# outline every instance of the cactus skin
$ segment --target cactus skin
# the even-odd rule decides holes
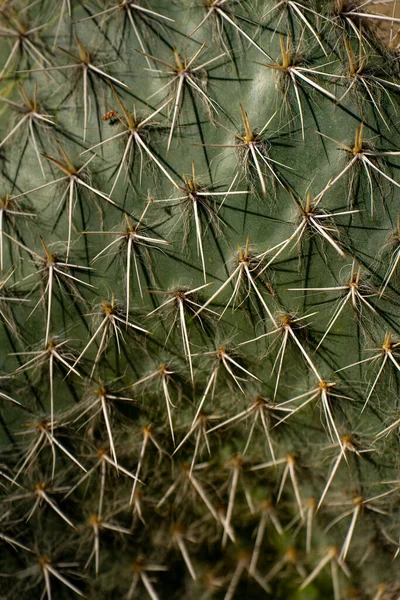
[[[0,533],[3,598],[183,598],[386,599],[397,596],[399,534],[397,448],[400,345],[398,275],[400,262],[398,113],[400,84],[396,36],[383,43],[374,7],[358,1],[158,2],[122,3],[112,0],[63,0],[58,15],[51,0],[31,4],[17,0],[0,4],[0,232],[2,376],[0,389],[2,514]]]

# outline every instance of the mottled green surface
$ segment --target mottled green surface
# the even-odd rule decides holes
[[[398,530],[397,427],[382,437],[378,434],[398,420],[398,282],[396,270],[387,278],[399,254],[399,236],[398,55],[382,47],[368,19],[358,19],[356,3],[320,3],[222,2],[199,28],[207,12],[202,3],[152,2],[145,7],[174,21],[134,17],[140,43],[124,8],[94,16],[117,5],[112,2],[72,2],[72,17],[51,0],[34,3],[12,2],[0,8],[0,198],[12,198],[1,211],[4,285],[1,292],[3,392],[22,404],[23,408],[1,398],[3,512],[0,533],[32,550],[4,545],[1,568],[5,598],[38,598],[51,587],[54,598],[73,598],[76,594],[49,571],[43,558],[88,598],[189,598],[376,599],[377,585],[396,583]],[[176,447],[188,434],[202,398],[208,419],[207,430],[247,409],[258,396],[270,400],[264,412],[274,457],[259,415],[251,437],[254,412],[207,435],[210,453],[197,428],[174,456],[164,389],[168,388]],[[153,239],[131,256],[129,321],[149,331],[148,335],[126,327],[127,237],[105,250],[131,222],[134,227],[151,199],[138,233]],[[133,480],[108,463],[103,481],[99,469],[63,499],[84,474],[75,461],[88,471],[98,463],[97,451],[114,446],[118,464],[134,475],[141,464],[136,497],[144,514],[141,521],[136,503],[129,504]],[[82,180],[104,196],[99,197],[77,183],[70,221],[68,180],[35,190],[65,175],[50,158],[65,162],[63,151],[77,168],[93,157]],[[149,122],[141,146],[133,141],[125,156],[127,135],[94,147],[126,128],[121,102],[139,121],[161,109]],[[271,499],[283,531],[268,520],[255,573],[246,573],[259,529],[262,501]],[[177,104],[179,85],[165,63],[175,65],[174,48],[187,62],[199,52],[191,68],[213,61],[197,72],[192,88],[185,83]],[[312,544],[307,553],[306,538],[309,498],[319,499],[340,452],[347,452],[313,521]],[[316,217],[321,229],[307,227],[282,246],[299,228],[308,193],[313,200],[327,187],[318,208],[333,219]],[[176,293],[205,285],[198,236],[202,237],[207,286],[185,301],[185,333],[176,302],[148,315]],[[224,194],[207,198],[199,207],[200,233],[190,199],[180,200],[194,167],[199,190]],[[192,316],[230,277],[248,243],[250,261],[240,289],[233,280],[196,318]],[[253,134],[267,126],[257,147],[260,173],[241,145],[245,130],[240,111],[246,111]],[[336,565],[338,580],[328,564],[304,591],[298,588],[334,545],[349,577]],[[143,576],[132,596],[129,591],[137,558],[169,569],[152,575],[150,593]],[[121,319],[103,340],[104,327],[81,356],[105,316],[100,304],[114,299]],[[39,109],[54,125],[29,117],[6,139],[25,115],[15,106],[36,95]],[[129,530],[129,534],[101,528],[98,576],[93,551],[96,513],[108,524]],[[90,69],[85,90],[83,67],[66,69],[85,48],[90,63],[117,80],[113,82]],[[20,368],[46,348],[46,330],[68,366],[55,359],[51,378],[49,353],[25,368]],[[5,35],[20,20],[27,30],[44,26],[25,38],[8,61],[15,40]],[[41,263],[46,248],[57,260],[49,314],[49,262]],[[281,48],[291,47],[292,74],[268,67],[282,63]],[[306,317],[289,330],[272,333],[283,316]],[[195,455],[194,476],[208,496],[205,504],[186,474]],[[161,362],[169,366],[163,389],[161,376],[129,388],[158,369]],[[215,385],[216,351],[223,347],[235,362],[221,363]],[[336,383],[324,412],[320,390],[326,381]],[[282,487],[283,459],[293,452],[295,462]],[[156,448],[149,438],[141,463],[143,428],[151,424]],[[45,498],[30,516],[44,482],[53,508]],[[61,275],[68,251],[68,264],[92,269],[67,268],[67,273],[93,287]],[[349,299],[320,346],[321,341],[346,294]],[[39,445],[40,424],[50,420],[53,397],[55,428],[45,425]],[[223,538],[226,518],[234,531],[235,541]],[[348,279],[362,267],[351,297]],[[277,464],[258,471],[250,468],[276,458]],[[193,581],[183,555],[187,552],[197,578]],[[350,151],[361,134],[364,142],[357,155]],[[103,384],[115,398],[100,402]],[[187,333],[192,356],[190,361],[181,338]],[[157,506],[180,475],[181,484]],[[233,596],[234,583],[242,564],[243,573]],[[263,334],[270,334],[250,344],[238,345]],[[359,61],[350,76],[349,61]],[[372,356],[372,360],[335,372]],[[323,291],[291,288],[340,288]],[[109,111],[117,111],[109,120],[101,119]],[[393,337],[383,349],[386,332]],[[275,162],[262,163],[262,154]]]

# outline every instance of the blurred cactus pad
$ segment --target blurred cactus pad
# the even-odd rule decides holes
[[[0,453],[0,551],[1,599],[184,600],[391,600],[399,597],[400,478],[399,473],[400,296],[400,61],[396,2],[386,1],[384,16],[373,0],[60,0],[0,1]]]

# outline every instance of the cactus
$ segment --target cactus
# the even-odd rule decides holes
[[[400,83],[394,1],[383,17],[373,2],[329,0],[154,2],[107,0],[63,0],[54,14],[54,1],[0,3],[0,177],[1,463],[1,569],[3,598],[213,598],[358,599],[381,600],[397,597],[399,538],[397,453],[400,346],[398,274],[400,261],[398,116]]]

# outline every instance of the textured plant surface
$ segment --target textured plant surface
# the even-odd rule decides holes
[[[382,42],[380,17],[372,0],[182,1],[54,0],[0,2],[0,137],[1,495],[1,593],[3,598],[176,598],[387,599],[397,597],[400,522],[398,464],[400,341],[398,277],[400,260],[399,63],[394,2],[386,2],[387,43]]]

